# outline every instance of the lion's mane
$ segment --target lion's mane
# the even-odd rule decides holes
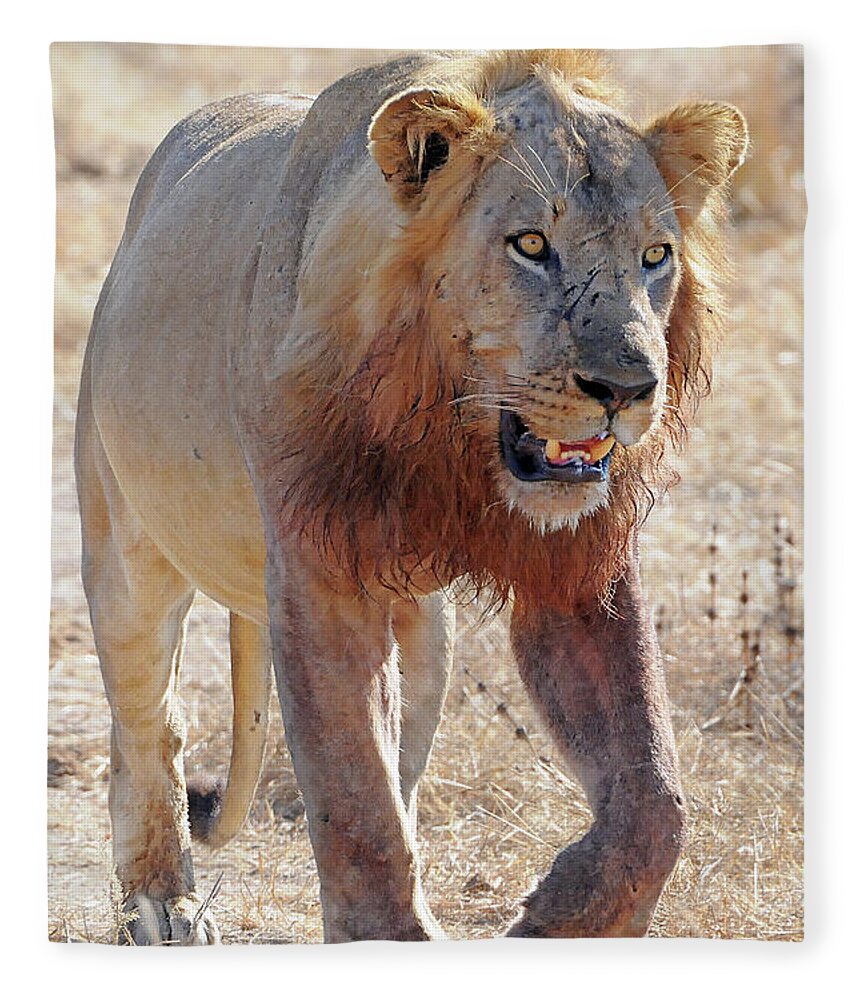
[[[324,333],[308,346],[301,377],[308,404],[277,449],[285,458],[282,521],[311,540],[334,567],[365,589],[374,581],[401,594],[410,594],[428,574],[443,585],[463,575],[502,604],[513,589],[519,600],[570,607],[583,592],[609,594],[630,558],[632,536],[661,492],[676,479],[666,459],[667,445],[680,446],[699,400],[709,391],[711,352],[720,334],[722,312],[719,285],[727,270],[723,236],[726,207],[724,192],[716,187],[694,211],[676,207],[683,234],[682,277],[667,331],[669,355],[668,400],[660,427],[630,449],[617,449],[612,463],[609,505],[581,519],[576,531],[564,530],[540,535],[523,515],[500,501],[490,471],[496,459],[492,435],[478,437],[454,401],[463,394],[462,347],[447,333],[425,262],[443,235],[455,232],[458,212],[482,168],[500,150],[486,98],[538,75],[606,102],[618,98],[595,52],[545,51],[473,57],[460,73],[455,93],[457,106],[474,109],[467,154],[441,172],[432,192],[388,248],[364,287],[347,289],[352,308],[344,310],[344,289],[319,306],[316,327]],[[368,347],[357,366],[342,363],[359,330]]]

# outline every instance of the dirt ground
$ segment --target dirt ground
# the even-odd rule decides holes
[[[802,443],[802,99],[798,50],[769,48],[619,53],[613,58],[637,119],[694,96],[730,100],[742,108],[752,126],[753,156],[736,181],[735,280],[729,289],[728,337],[717,366],[714,391],[678,464],[683,481],[653,513],[643,539],[644,578],[659,627],[692,824],[690,841],[658,907],[652,935],[799,939],[803,934]],[[49,936],[54,940],[112,941],[117,933],[107,801],[109,719],[78,571],[80,550],[71,450],[80,362],[93,307],[117,243],[134,182],[148,155],[177,118],[208,101],[238,92],[286,89],[311,94],[353,67],[378,60],[372,51],[230,49],[76,44],[52,47],[57,143],[57,231],[53,560],[48,749]],[[451,937],[497,936],[516,914],[518,901],[560,848],[586,831],[590,817],[581,792],[559,769],[557,756],[526,701],[508,649],[504,616],[482,624],[476,609],[461,613],[454,678],[437,744],[421,790],[419,821],[424,881],[431,907]],[[274,705],[267,765],[249,823],[235,841],[215,854],[198,848],[194,859],[202,894],[221,884],[212,905],[226,942],[308,942],[322,938],[317,882],[303,811]],[[225,611],[201,595],[189,621],[183,684],[189,732],[187,772],[224,773],[228,759],[230,703]]]

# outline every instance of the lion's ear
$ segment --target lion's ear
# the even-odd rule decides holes
[[[645,141],[671,193],[673,202],[679,206],[682,213],[694,218],[714,190],[722,190],[734,172],[744,161],[749,141],[747,125],[742,113],[731,105],[715,103],[683,104],[652,122],[645,134]]]
[[[456,94],[426,89],[415,89],[395,95],[382,105],[372,119],[368,133],[369,149],[401,204],[409,204],[421,193],[431,173],[444,165],[463,148],[479,154],[493,132],[494,124],[492,112],[472,93]]]

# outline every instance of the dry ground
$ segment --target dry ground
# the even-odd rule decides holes
[[[729,333],[709,400],[679,466],[683,481],[651,516],[643,544],[645,580],[660,630],[692,822],[690,842],[662,898],[652,931],[655,935],[797,939],[802,936],[803,840],[801,517],[801,239],[804,206],[800,175],[802,97],[798,53],[785,47],[617,54],[616,63],[634,114],[643,117],[689,97],[727,98],[742,107],[751,124],[755,155],[738,178],[735,229],[737,278],[730,291]],[[243,91],[281,89],[312,93],[354,66],[376,60],[377,52],[215,49],[151,46],[59,45],[52,50],[57,136],[58,229],[56,299],[54,502],[48,781],[49,809],[49,934],[55,940],[112,941],[116,931],[111,900],[107,781],[109,720],[78,573],[79,543],[71,448],[79,366],[91,312],[119,237],[135,178],[155,144],[179,117],[209,100]],[[590,818],[580,791],[558,770],[556,753],[530,711],[512,664],[502,618],[479,626],[477,613],[462,613],[454,681],[420,802],[424,876],[431,905],[450,936],[483,937],[499,934],[514,915],[517,901],[560,847],[586,830]],[[198,881],[205,894],[224,873],[214,907],[227,942],[314,941],[322,935],[316,878],[299,796],[275,712],[267,767],[250,822],[235,842],[215,855],[197,850]],[[228,757],[229,691],[225,614],[200,597],[191,616],[183,683],[189,726],[188,770],[223,771]]]

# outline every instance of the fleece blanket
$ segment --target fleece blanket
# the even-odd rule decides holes
[[[802,235],[804,220],[802,50],[791,46],[619,51],[407,52],[58,43],[51,47],[57,159],[54,494],[48,753],[48,928],[51,941],[146,945],[520,937],[660,936],[798,940],[803,936]]]

